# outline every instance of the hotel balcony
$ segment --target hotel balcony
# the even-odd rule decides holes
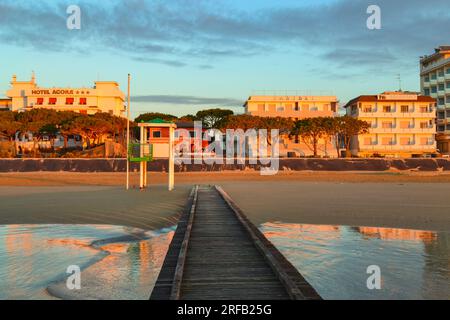
[[[372,112],[368,112],[360,111],[358,115],[359,117],[376,118],[430,118],[434,118],[435,116],[435,110],[430,110],[432,111],[424,112],[415,111],[407,112],[402,112],[398,111],[392,112],[378,112],[376,111]]]
[[[382,152],[385,151],[403,151],[407,152],[414,151],[420,151],[433,152],[436,150],[436,146],[434,142],[433,144],[423,145],[418,145],[414,144],[410,145],[402,145],[398,144],[388,145],[360,145],[360,151]]]
[[[411,134],[420,133],[427,133],[434,134],[436,131],[436,127],[432,126],[428,128],[419,128],[415,127],[405,128],[391,127],[393,128],[374,127],[369,129],[369,133],[407,133]]]

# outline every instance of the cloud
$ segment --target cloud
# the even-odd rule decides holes
[[[219,61],[232,58],[246,58],[279,51],[301,52],[323,60],[325,66],[332,64],[342,68],[379,66],[386,69],[403,67],[417,62],[419,56],[431,52],[433,47],[450,41],[450,2],[446,0],[404,0],[400,1],[377,0],[376,4],[381,8],[382,30],[370,30],[366,28],[367,8],[374,1],[364,0],[338,0],[311,5],[291,4],[275,1],[272,7],[259,7],[256,3],[250,10],[219,0],[197,0],[194,5],[190,0],[114,0],[99,2],[83,1],[79,2],[82,12],[82,29],[76,32],[65,29],[66,7],[73,2],[64,0],[56,2],[48,0],[21,2],[5,0],[0,4],[1,20],[0,41],[24,47],[31,47],[38,50],[66,51],[75,49],[81,52],[90,52],[94,50],[107,50],[120,53],[142,62],[163,64],[174,67],[196,66],[201,69],[210,69]]]
[[[192,96],[174,95],[141,95],[137,96],[132,96],[132,102],[158,103],[167,104],[188,105],[197,106],[203,106],[208,105],[212,106],[233,107],[240,107],[243,105],[243,101],[238,99],[224,98],[213,98]]]

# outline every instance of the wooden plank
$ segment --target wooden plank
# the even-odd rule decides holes
[[[177,265],[182,243],[185,237],[185,233],[195,195],[195,186],[191,191],[190,195],[187,200],[184,210],[178,222],[177,228],[175,232],[168,250],[160,272],[150,297],[151,300],[169,300],[171,296],[175,275]]]
[[[301,275],[246,217],[233,201],[220,187],[196,186],[191,193],[185,212],[179,222],[154,290],[150,299],[205,299],[222,300],[241,299],[245,300],[278,299],[320,299],[320,297]]]
[[[220,187],[216,185],[216,189],[220,194],[239,219],[251,236],[254,242],[263,255],[265,259],[285,287],[291,299],[298,300],[320,300],[321,298],[314,288],[309,284],[299,272],[279,251],[259,230],[258,228],[251,223],[242,211],[225,191]]]
[[[193,201],[191,207],[187,224],[183,241],[180,249],[176,267],[175,272],[174,278],[173,285],[170,298],[172,300],[177,300],[180,298],[181,290],[181,286],[183,275],[185,263],[192,227],[195,214],[198,194],[198,186],[195,186]]]
[[[243,227],[227,204],[215,189],[210,187],[200,187],[198,194],[198,202],[185,265],[185,270],[181,290],[180,299],[213,299],[217,300],[238,299],[289,299],[289,295],[272,270],[258,251],[248,233]]]

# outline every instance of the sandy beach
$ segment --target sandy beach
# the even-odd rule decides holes
[[[193,184],[221,184],[255,224],[273,221],[319,224],[333,224],[438,230],[450,231],[450,206],[447,193],[449,189],[450,175],[443,173],[429,173],[367,172],[363,173],[341,172],[283,172],[274,176],[264,177],[255,172],[176,173],[176,191],[166,192],[166,173],[149,173],[150,188],[144,192],[134,189],[127,192],[123,189],[124,173],[78,173],[56,172],[12,173],[0,174],[0,224],[43,223],[90,223],[123,225],[151,229],[175,223]],[[137,185],[137,175],[132,176],[132,185]]]
[[[176,223],[178,216],[183,208],[191,188],[187,185],[178,187],[175,191],[168,193],[165,186],[154,186],[151,191],[145,192],[134,190],[127,192],[122,188],[115,186],[79,186],[5,187],[0,187],[0,224],[106,224],[135,227],[147,230],[152,230],[172,225]]]

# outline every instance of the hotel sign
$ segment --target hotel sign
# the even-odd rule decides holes
[[[87,90],[73,89],[34,89],[32,90],[31,91],[31,95],[65,95],[83,94],[88,94],[91,92]]]
[[[402,94],[398,95],[392,94],[388,94],[386,95],[379,95],[379,100],[417,100],[418,95],[408,94]]]

